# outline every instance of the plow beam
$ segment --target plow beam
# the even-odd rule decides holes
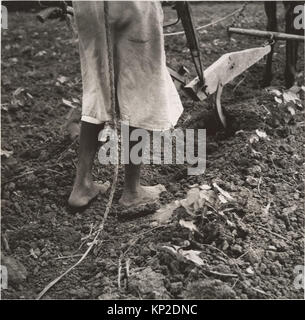
[[[253,29],[246,29],[230,27],[228,29],[228,33],[230,34],[234,33],[236,34],[252,36],[256,37],[269,39],[271,38],[275,40],[288,40],[305,41],[305,37],[300,35],[290,34],[285,33],[268,31],[264,31]]]

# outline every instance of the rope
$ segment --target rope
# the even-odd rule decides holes
[[[36,299],[39,300],[43,297],[45,293],[49,291],[52,287],[66,275],[72,271],[76,267],[85,259],[92,249],[94,245],[98,243],[98,239],[103,229],[112,205],[114,195],[116,188],[118,178],[118,174],[119,166],[117,162],[114,171],[114,176],[111,188],[109,197],[104,214],[103,219],[98,229],[92,242],[90,243],[88,248],[78,261],[58,277],[48,284],[39,294]],[[117,135],[117,125],[116,100],[114,73],[113,50],[112,44],[111,33],[111,29],[109,21],[109,11],[108,2],[104,0],[104,10],[105,26],[106,34],[107,50],[109,73],[110,84],[111,98],[111,107],[113,119],[112,120],[114,128]]]
[[[225,20],[234,15],[243,11],[245,7],[245,3],[242,7],[234,11],[226,16],[219,19],[215,21],[205,25],[197,27],[196,30],[198,31],[206,28],[217,24]],[[185,33],[185,31],[180,31],[176,32],[170,33],[165,33],[164,36],[173,36],[180,35]]]

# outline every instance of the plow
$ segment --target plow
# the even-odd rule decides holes
[[[175,24],[181,21],[193,64],[194,64],[197,76],[187,83],[186,77],[188,70],[182,65],[177,72],[168,66],[168,70],[177,88],[181,90],[194,101],[203,101],[213,94],[213,104],[217,117],[225,130],[228,124],[223,107],[221,103],[221,97],[224,86],[269,54],[276,40],[286,40],[304,41],[305,37],[299,35],[276,32],[228,27],[227,31],[229,35],[234,34],[263,38],[267,40],[262,46],[224,54],[216,61],[205,70],[203,66],[199,40],[197,29],[194,20],[191,5],[186,1],[176,1],[172,9],[176,10],[178,19]],[[62,20],[66,19],[70,23],[71,16],[73,16],[73,9],[63,1],[60,7],[49,7],[43,10],[37,15],[37,19],[42,23],[49,19],[54,19],[59,18]]]

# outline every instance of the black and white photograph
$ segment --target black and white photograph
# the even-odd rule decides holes
[[[96,300],[109,303],[104,315],[115,317],[141,318],[147,315],[198,315],[200,300],[304,300],[304,159],[305,103],[304,48],[305,1],[1,1],[1,225],[0,300]],[[151,307],[137,307],[135,303],[148,300]]]

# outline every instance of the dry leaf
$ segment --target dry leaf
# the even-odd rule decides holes
[[[70,107],[74,109],[77,107],[75,106],[74,106],[72,102],[66,99],[62,98],[62,100],[63,104]]]
[[[290,101],[294,103],[300,103],[300,100],[297,94],[289,90],[283,93],[283,101],[286,103],[290,102]]]
[[[1,157],[4,156],[7,158],[9,158],[13,153],[13,151],[9,151],[1,149]]]
[[[280,91],[277,89],[272,89],[267,91],[270,92],[268,93],[275,95],[277,97],[281,97],[282,94],[281,91]]]
[[[152,219],[159,222],[160,223],[165,223],[169,221],[173,214],[174,210],[178,208],[180,206],[180,202],[176,200],[168,204],[167,204],[156,211],[153,216]]]
[[[69,78],[64,76],[59,76],[57,79],[57,81],[61,83],[62,84],[63,84],[69,80]]]
[[[204,262],[200,257],[201,252],[196,250],[179,250],[179,254],[183,255],[185,258],[191,261],[200,266],[204,265]]]
[[[247,273],[253,275],[254,273],[254,271],[252,267],[250,265],[246,270]]]
[[[40,57],[45,55],[48,53],[44,50],[40,51],[34,56],[36,56]]]
[[[204,265],[204,261],[200,258],[201,251],[193,250],[184,250],[177,246],[169,247],[171,246],[164,246],[162,247],[166,248],[171,251],[175,254],[181,255],[185,258],[200,266]]]
[[[257,136],[260,138],[265,139],[267,138],[267,136],[266,132],[262,131],[263,130],[256,129],[256,131],[255,131]]]
[[[274,100],[279,104],[283,103],[283,100],[281,98],[275,97],[274,96]]]
[[[296,113],[295,109],[291,106],[288,106],[287,108],[291,115],[294,116]]]
[[[220,194],[219,193],[218,197],[220,201],[220,202],[224,204],[228,202],[224,196]]]
[[[227,199],[227,200],[231,201],[235,201],[235,200],[228,192],[224,190],[220,187],[217,185],[218,184],[214,182],[213,185],[213,187],[217,189],[221,195]]]
[[[250,144],[251,144],[255,143],[259,141],[259,137],[255,134],[252,134],[249,139]]]
[[[199,187],[201,190],[209,190],[212,188],[208,185],[204,184]]]
[[[198,188],[193,188],[188,191],[187,196],[186,198],[180,201],[181,206],[185,208],[185,209],[190,215],[194,215],[195,212],[199,209],[203,207],[206,201],[208,201],[213,206],[216,200],[216,196],[213,190],[201,190]]]
[[[197,227],[196,226],[193,221],[186,221],[182,219],[180,221],[179,219],[179,224],[183,227],[184,227],[192,231],[198,231]]]

